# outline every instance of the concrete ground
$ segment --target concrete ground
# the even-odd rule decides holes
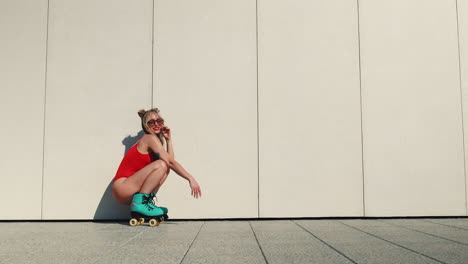
[[[147,225],[132,227],[126,222],[0,222],[0,263],[223,263],[390,263],[468,263],[468,218],[454,218],[444,219],[426,218],[428,219],[315,220],[193,221],[169,221],[157,227],[151,227]]]

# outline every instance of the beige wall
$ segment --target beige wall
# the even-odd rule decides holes
[[[322,1],[297,1],[293,4],[284,5],[284,1],[259,0],[259,114],[260,186],[259,193],[261,217],[341,216],[363,216],[362,182],[359,68],[359,59],[357,7],[354,2],[344,0]]]
[[[392,215],[401,216],[426,215],[466,215],[462,122],[458,60],[456,5],[454,1],[408,1],[404,0],[392,1],[360,0],[362,83],[365,192],[366,216]]]
[[[467,116],[466,55],[468,6],[462,1],[446,1],[323,0],[319,1],[240,0],[162,1],[84,0],[17,1],[0,1],[0,113],[2,122],[0,163],[2,182],[0,186],[0,219],[111,219],[128,217],[128,208],[115,203],[110,194],[110,183],[126,149],[137,140],[140,129],[136,110],[158,106],[173,131],[176,159],[200,181],[204,196],[199,200],[191,199],[187,182],[172,172],[159,195],[160,204],[169,207],[171,218],[222,218],[449,215],[467,215],[467,203],[463,118]]]
[[[140,128],[137,113],[137,109],[151,106],[151,59],[152,49],[151,41],[152,1],[146,1],[102,0],[69,1],[50,1],[49,42],[48,60],[44,184],[43,219],[80,219],[124,217],[128,214],[112,200],[108,188],[126,148],[122,141],[129,136],[136,136]]]
[[[0,219],[41,219],[42,187],[42,172],[45,82],[47,22],[47,1],[27,0],[19,0],[17,1],[0,1],[0,121],[0,144],[2,148],[0,155],[0,209]]]
[[[203,192],[203,199],[197,200],[190,198],[190,190],[186,181],[172,173],[160,194],[160,202],[170,207],[171,217],[196,218],[217,218],[258,217],[257,117],[256,48],[256,24],[255,1],[247,0],[212,0],[190,1],[174,0],[172,1],[157,1],[155,6],[154,103],[162,109],[165,118],[173,131],[175,152],[176,159],[199,181]]]

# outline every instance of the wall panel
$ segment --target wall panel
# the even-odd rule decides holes
[[[128,207],[116,205],[110,194],[110,183],[127,147],[135,141],[131,139],[141,130],[137,109],[149,107],[151,103],[152,1],[128,1],[118,0],[84,1],[50,1],[49,48],[46,121],[44,184],[44,219],[81,219],[124,218],[129,215]]]
[[[468,157],[466,151],[468,148],[467,142],[468,136],[468,126],[467,128],[468,120],[468,3],[465,1],[457,1],[458,28],[459,37],[460,59],[460,66],[462,95],[463,113],[464,121],[465,155],[465,164],[468,164]],[[465,183],[466,183],[465,192],[466,213],[468,216],[468,186],[467,173],[465,170]],[[465,165],[465,169],[467,169]]]
[[[355,1],[334,0],[330,1],[297,1],[288,4],[284,1],[258,0],[259,42],[259,119],[260,187],[260,217],[359,216],[363,215],[361,144],[358,32],[357,6]]]
[[[0,155],[1,178],[0,191],[0,219],[41,219],[43,143],[44,111],[46,48],[47,24],[47,1],[25,0],[17,1],[0,1],[0,30],[1,34],[0,49],[0,117],[1,122],[0,141],[2,148]]]
[[[457,26],[455,1],[416,0],[408,1],[360,0],[362,74],[364,156],[366,216],[462,215],[466,213],[462,129],[457,42]]]
[[[222,0],[183,1],[179,0],[166,1],[155,0],[155,29],[154,78],[155,82],[154,101],[172,130],[174,139],[175,157],[200,183],[203,193],[203,198],[199,200],[190,198],[190,190],[186,181],[172,172],[159,194],[160,205],[169,207],[171,218],[232,218],[257,217],[258,193],[256,93],[256,42],[255,1],[245,0],[234,1]]]

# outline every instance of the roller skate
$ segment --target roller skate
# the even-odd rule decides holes
[[[169,218],[167,212],[168,214],[168,208],[160,206],[157,206],[154,201],[156,199],[157,202],[157,198],[155,193],[150,193],[149,196],[150,194],[151,201],[152,201],[154,206],[160,208],[164,213],[163,218],[164,216],[164,221],[165,221]]]
[[[155,206],[151,195],[143,193],[136,193],[133,197],[131,205],[131,218],[129,222],[130,226],[135,226],[143,224],[145,220],[149,220],[149,225],[153,227],[159,225],[159,223],[164,221],[164,211],[160,208]]]

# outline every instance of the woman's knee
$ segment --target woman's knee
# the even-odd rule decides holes
[[[152,163],[153,167],[153,170],[161,170],[165,172],[166,172],[170,169],[169,168],[166,162],[162,160],[157,160]]]

